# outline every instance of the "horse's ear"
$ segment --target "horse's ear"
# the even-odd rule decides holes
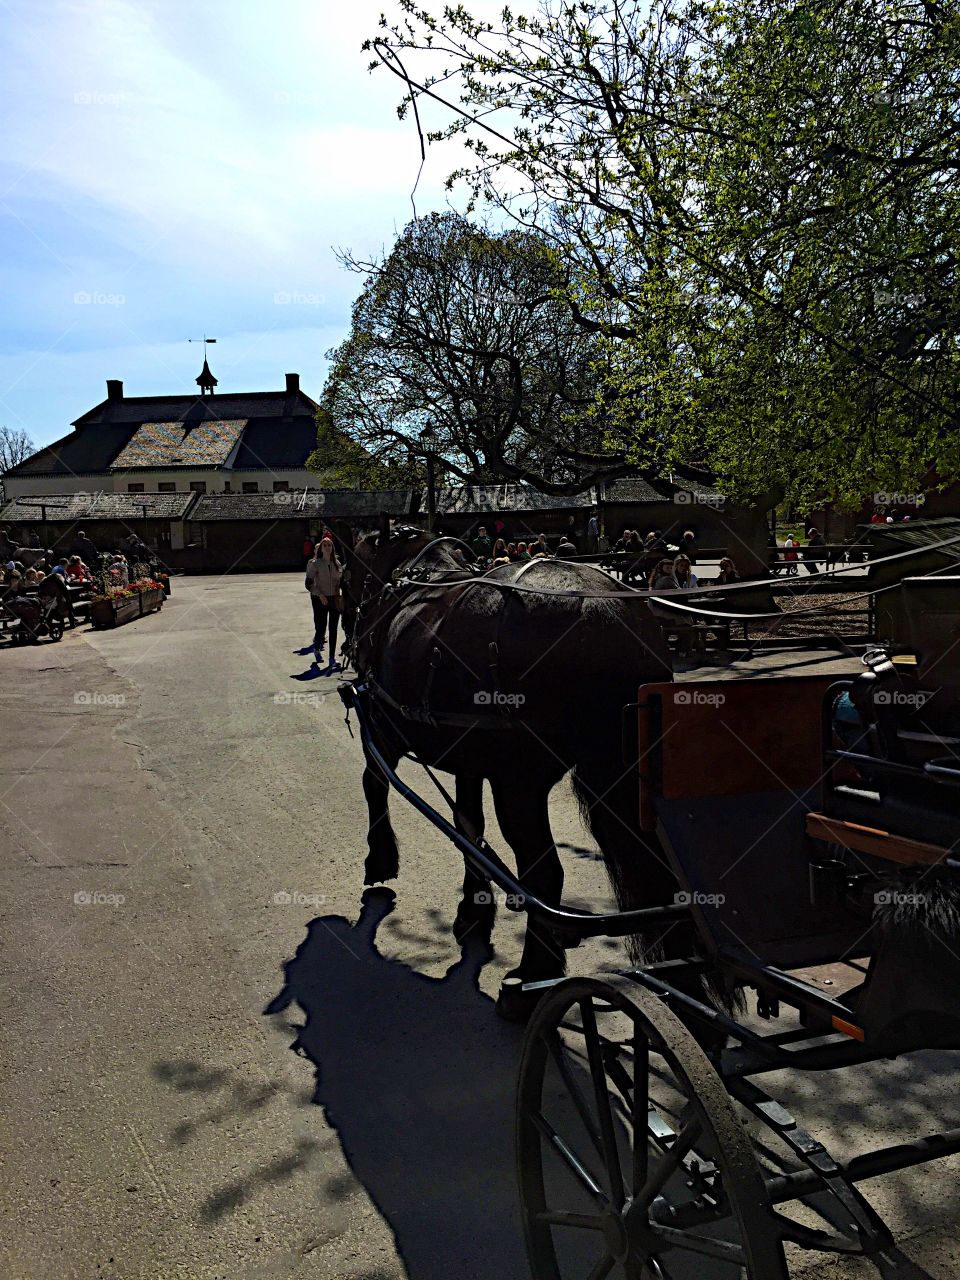
[[[389,543],[390,535],[390,519],[388,513],[380,512],[380,519],[378,546],[384,547]]]

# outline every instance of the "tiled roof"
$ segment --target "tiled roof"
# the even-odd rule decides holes
[[[26,523],[43,520],[45,511],[47,522],[82,520],[142,519],[146,508],[147,517],[159,519],[182,519],[197,495],[193,493],[117,493],[99,492],[23,497],[11,500],[0,511],[0,522]]]
[[[178,422],[151,422],[141,424],[113,461],[111,470],[125,470],[141,467],[163,468],[181,465],[197,466],[224,465],[233,451],[246,424],[246,420],[224,420],[214,419],[191,425]]]
[[[699,500],[709,499],[712,503],[722,501],[723,495],[716,489],[696,481],[682,480],[672,480],[666,475],[663,479],[663,492],[659,492],[645,479],[638,477],[628,477],[615,480],[606,484],[605,491],[605,503],[628,503],[639,504],[668,503],[673,500],[671,496],[672,491],[695,494]]]
[[[77,419],[74,425],[83,426],[96,423],[135,424],[150,421],[183,421],[187,420],[297,417],[302,416],[315,417],[318,405],[301,391],[292,393],[268,392],[228,393],[205,397],[196,394],[183,396],[125,397],[115,400],[105,400]]]
[[[314,518],[344,518],[375,519],[383,510],[394,516],[409,515],[412,495],[410,490],[388,491],[298,490],[287,493],[231,494],[201,494],[189,517],[193,522],[256,521]]]
[[[74,431],[12,468],[9,474],[17,476],[58,475],[84,476],[107,472],[111,466],[131,466],[119,460],[126,448],[140,433],[146,439],[145,424],[164,424],[167,430],[176,423],[190,426],[190,437],[204,424],[245,423],[234,466],[247,469],[280,470],[302,467],[316,446],[316,403],[301,391],[293,393],[269,392],[200,396],[127,397],[103,402],[77,420]],[[166,467],[177,463],[141,461],[132,465]],[[223,465],[217,461],[199,463],[186,461],[178,465]]]
[[[591,490],[575,495],[557,497],[546,495],[526,485],[519,484],[478,485],[438,489],[436,496],[436,508],[438,515],[469,514],[492,512],[524,512],[589,508],[595,504],[595,491]],[[426,506],[425,494],[421,505]]]

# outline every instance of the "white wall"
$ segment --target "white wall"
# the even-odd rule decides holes
[[[225,482],[229,482],[233,493],[240,493],[245,482],[258,483],[260,493],[271,493],[275,482],[287,481],[291,489],[317,488],[317,477],[303,468],[240,472],[183,469],[131,471],[116,475],[104,473],[74,476],[70,475],[51,477],[7,477],[3,480],[6,500],[19,497],[102,492],[128,492],[130,483],[143,483],[145,492],[156,492],[160,483],[174,482],[178,493],[189,493],[191,480],[205,482],[208,494],[224,492]]]

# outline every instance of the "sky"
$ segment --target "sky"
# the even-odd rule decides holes
[[[370,76],[362,41],[377,34],[379,13],[397,11],[397,0],[203,0],[0,0],[0,424],[26,430],[38,447],[70,432],[70,423],[105,397],[105,379],[121,379],[127,395],[185,394],[194,391],[203,351],[187,339],[218,338],[207,352],[221,392],[280,389],[285,371],[300,372],[303,390],[319,399],[325,375],[325,353],[349,332],[350,307],[362,281],[337,263],[337,247],[368,255],[389,247],[412,214],[410,195],[421,159],[414,123],[396,119],[402,83],[383,69]],[[444,180],[463,152],[431,147],[415,200],[419,214],[448,204]]]

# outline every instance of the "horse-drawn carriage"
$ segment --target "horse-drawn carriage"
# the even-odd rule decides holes
[[[342,697],[358,719],[369,771],[404,795],[458,847],[475,882],[494,882],[537,932],[565,948],[595,936],[638,936],[658,943],[623,973],[578,977],[513,978],[532,1009],[524,1040],[517,1095],[517,1169],[529,1261],[534,1280],[599,1279],[613,1273],[639,1280],[740,1276],[769,1280],[788,1277],[785,1242],[804,1249],[866,1256],[884,1273],[918,1275],[856,1183],[960,1151],[960,1127],[839,1162],[757,1080],[782,1069],[819,1072],[892,1058],[921,1049],[960,1049],[960,864],[951,854],[960,837],[960,662],[952,646],[960,623],[960,579],[904,582],[905,616],[921,621],[912,651],[867,653],[863,674],[845,681],[823,676],[699,681],[645,680],[624,712],[622,746],[631,795],[633,849],[660,859],[646,868],[660,885],[667,870],[674,892],[649,906],[619,894],[620,912],[596,914],[561,906],[558,892],[538,893],[529,874],[513,874],[456,805],[449,820],[398,778],[396,745],[383,719],[384,645],[404,600],[427,599],[436,637],[440,577],[426,585],[394,576],[389,607],[368,608],[366,621],[376,642]],[[387,692],[389,725],[444,723],[438,699],[428,697],[412,710]],[[427,738],[419,737],[415,757],[424,763]],[[619,867],[620,885],[639,870]],[[386,574],[374,584],[380,601]]]

